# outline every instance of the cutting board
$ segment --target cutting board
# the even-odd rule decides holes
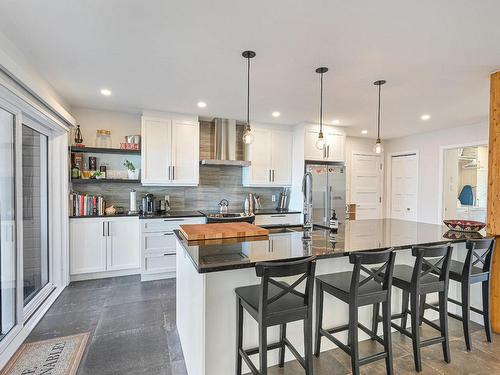
[[[235,222],[233,223],[223,223],[201,224],[186,224],[180,225],[180,231],[188,241],[195,240],[203,240],[216,239],[240,237],[267,236],[269,233],[268,229],[261,228],[252,224],[244,222]]]

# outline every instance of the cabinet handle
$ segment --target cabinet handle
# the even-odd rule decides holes
[[[174,234],[173,233],[164,233],[165,236],[169,236]]]
[[[105,223],[103,220],[102,225],[102,235],[103,237],[107,236],[105,234]]]
[[[269,169],[269,182],[271,182],[271,169]]]
[[[330,155],[330,147],[328,144],[327,149],[327,156],[329,159]]]
[[[163,256],[170,256],[175,255],[175,253],[164,253]]]
[[[110,223],[108,220],[107,225],[107,236],[110,236]]]
[[[164,219],[165,222],[180,222],[184,221],[184,219]]]
[[[172,166],[172,180],[175,180],[175,166]]]
[[[286,215],[284,214],[280,214],[282,215],[271,215],[271,217],[286,217]]]
[[[275,180],[275,171],[273,168],[272,173],[272,182],[276,181]]]
[[[171,178],[171,166],[168,166],[168,180],[172,179]]]

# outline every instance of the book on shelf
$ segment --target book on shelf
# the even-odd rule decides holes
[[[104,197],[77,193],[72,191],[69,195],[69,216],[75,217],[88,216],[103,216],[105,213],[106,204],[105,203]]]

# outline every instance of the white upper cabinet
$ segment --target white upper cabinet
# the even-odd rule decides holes
[[[319,125],[308,125],[305,127],[304,148],[304,155],[306,160],[319,161],[345,162],[345,145],[346,137],[343,131],[331,126],[325,125],[323,127],[323,132],[325,140],[325,146],[323,150],[317,149],[315,144],[319,134]]]
[[[292,133],[288,131],[265,127],[257,126],[253,126],[254,140],[251,144],[246,146],[245,155],[246,160],[251,161],[251,165],[243,169],[243,185],[248,187],[265,186],[290,186],[292,181]]]
[[[199,179],[199,125],[198,121],[182,119],[142,116],[142,173],[141,181],[143,185],[158,186],[193,186],[198,185]]]

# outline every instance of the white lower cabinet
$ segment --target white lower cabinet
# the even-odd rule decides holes
[[[205,217],[196,217],[194,218],[167,218],[145,219],[141,220],[141,246],[142,260],[141,281],[147,281],[175,277],[176,273],[176,239],[173,231],[177,229],[183,224],[201,224],[205,223]]]
[[[273,226],[300,225],[302,218],[300,213],[286,214],[282,214],[276,213],[278,214],[271,214],[255,215],[255,225],[262,226]]]
[[[70,276],[79,275],[78,279],[106,277],[103,273],[110,272],[109,276],[131,274],[137,273],[140,266],[139,227],[139,217],[117,217],[115,218],[76,218],[70,220]],[[117,274],[112,271],[122,271]]]

